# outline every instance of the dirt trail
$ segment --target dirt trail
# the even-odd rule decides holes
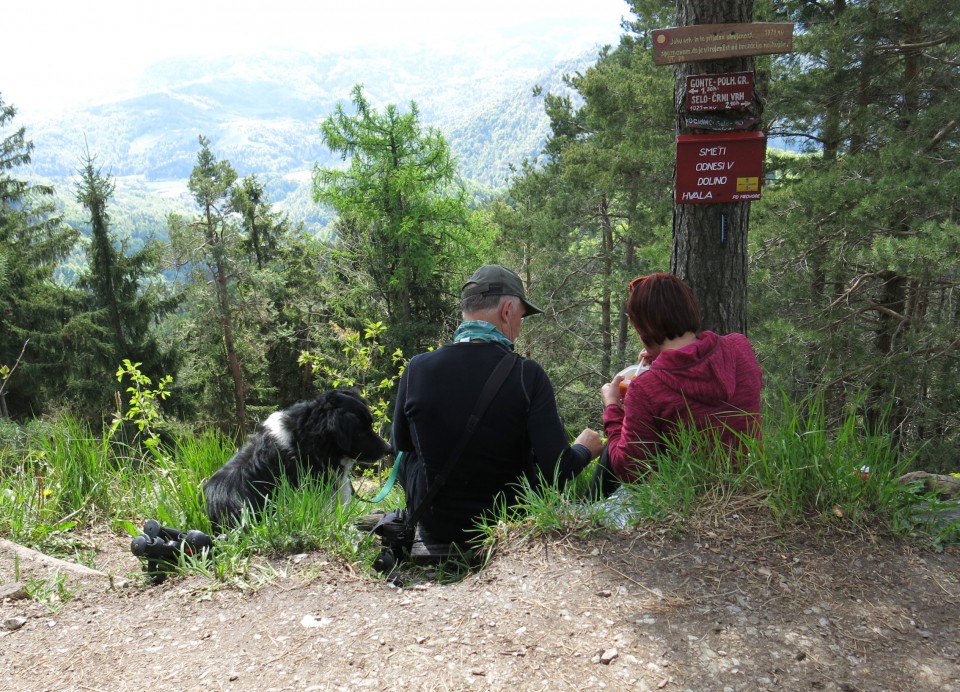
[[[578,690],[582,689],[695,690],[960,690],[960,551],[917,552],[905,544],[838,536],[816,540],[803,533],[789,536],[733,514],[724,528],[691,528],[682,536],[640,529],[612,533],[603,539],[534,539],[502,549],[487,568],[450,586],[422,580],[398,589],[313,552],[272,564],[280,574],[258,589],[217,588],[200,577],[178,578],[154,588],[135,578],[119,588],[110,588],[109,580],[88,575],[69,578],[76,593],[57,614],[31,599],[5,599],[0,609],[0,676],[7,690],[318,690],[391,689]],[[123,537],[90,535],[98,547],[97,569],[123,577],[140,570]],[[13,555],[0,552],[0,586],[13,582]]]

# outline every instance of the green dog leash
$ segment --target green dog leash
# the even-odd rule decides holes
[[[364,498],[358,494],[354,493],[357,498],[365,502],[375,504],[384,500],[394,486],[403,457],[403,453],[401,450],[397,455],[388,477],[383,487],[377,495],[371,499]]]

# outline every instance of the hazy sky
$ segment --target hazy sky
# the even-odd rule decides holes
[[[153,62],[174,55],[234,53],[270,47],[334,50],[345,46],[424,43],[454,45],[469,41],[493,43],[498,33],[548,15],[576,19],[584,46],[617,42],[621,17],[631,16],[626,0],[345,0],[166,0],[160,3],[137,0],[10,0],[0,5],[0,93],[5,103],[15,105],[22,116],[35,115],[116,94],[134,75]]]

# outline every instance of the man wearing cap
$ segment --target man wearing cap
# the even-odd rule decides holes
[[[477,270],[463,286],[461,296],[462,322],[454,333],[453,342],[431,352],[420,354],[410,360],[401,378],[393,422],[392,445],[405,454],[398,479],[407,494],[407,511],[413,511],[458,445],[481,392],[495,367],[513,348],[525,317],[543,312],[527,299],[519,275],[499,265],[486,265]],[[571,446],[560,419],[551,382],[540,365],[531,360],[518,358],[430,507],[425,507],[418,526],[425,542],[465,544],[479,517],[501,503],[513,504],[520,479],[525,476],[535,482],[540,477],[565,483],[577,475],[603,448],[597,431],[585,428]]]

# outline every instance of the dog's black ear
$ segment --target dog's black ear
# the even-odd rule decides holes
[[[348,397],[359,401],[363,399],[357,390],[346,386],[342,386],[332,391],[339,398]]]
[[[340,388],[333,391],[335,395],[340,401],[341,405],[351,409],[358,407],[367,408],[367,403],[360,393],[356,390],[351,388]]]
[[[350,453],[355,445],[355,441],[360,431],[360,422],[356,415],[352,412],[341,409],[334,409],[331,413],[327,420],[328,426],[328,431],[332,438],[336,443],[339,449],[346,453]]]

